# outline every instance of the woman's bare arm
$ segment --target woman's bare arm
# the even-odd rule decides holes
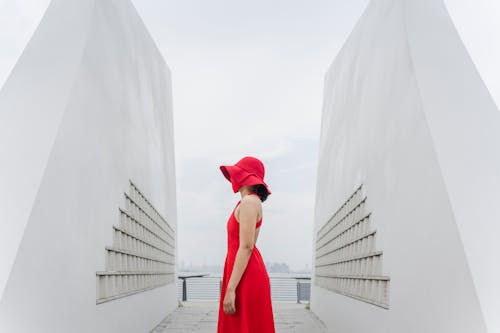
[[[235,313],[234,300],[234,293],[238,285],[245,270],[254,246],[256,224],[261,204],[260,200],[254,196],[245,196],[242,200],[239,206],[239,247],[235,259],[232,273],[227,286],[226,296],[224,302],[224,309],[227,310],[226,313]]]

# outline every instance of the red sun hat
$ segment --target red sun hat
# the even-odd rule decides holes
[[[241,187],[247,185],[254,185],[261,184],[265,187],[269,194],[272,194],[264,180],[265,171],[263,163],[259,159],[249,156],[245,156],[234,165],[230,166],[219,166],[225,178],[231,182],[234,193],[238,192]]]

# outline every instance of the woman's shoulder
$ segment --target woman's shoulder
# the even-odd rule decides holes
[[[240,213],[242,210],[251,215],[256,214],[260,216],[260,220],[262,219],[261,215],[262,209],[262,204],[259,197],[254,195],[245,195],[240,201],[239,207],[237,207],[236,216],[235,216],[238,222]]]
[[[255,205],[260,206],[262,203],[260,199],[257,195],[245,195],[241,200],[242,203],[248,203],[252,205]]]
[[[260,211],[262,207],[262,204],[259,197],[254,195],[245,195],[240,201],[239,207],[240,206],[244,207],[245,210],[249,210],[251,211],[253,210]]]

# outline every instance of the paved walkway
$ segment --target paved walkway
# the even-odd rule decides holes
[[[154,329],[149,333],[178,333],[182,332],[211,333],[215,333],[217,326],[218,303],[209,301],[203,302],[191,302],[184,302],[182,307],[177,308],[173,313],[169,315]],[[305,304],[283,303],[275,302],[273,305],[276,333],[290,333],[294,332],[301,333],[327,333],[329,332],[321,321],[311,312],[306,308]]]

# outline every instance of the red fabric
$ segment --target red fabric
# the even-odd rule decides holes
[[[228,250],[225,262],[220,298],[218,322],[218,333],[275,333],[272,307],[269,276],[266,270],[264,262],[258,249],[254,246],[246,268],[236,289],[236,297],[235,301],[236,313],[232,315],[225,314],[223,310],[223,301],[229,279],[231,275],[236,255],[239,245],[239,224],[234,215],[234,211],[241,201],[236,206],[231,215],[227,223],[228,245]],[[262,218],[255,227],[258,228],[262,222]]]
[[[263,163],[259,159],[250,156],[246,156],[238,161],[235,165],[229,166],[220,166],[220,169],[227,180],[231,182],[234,193],[236,193],[242,186],[247,185],[252,185],[261,184],[265,186],[269,194],[272,194],[268,186],[264,181],[265,171]]]

